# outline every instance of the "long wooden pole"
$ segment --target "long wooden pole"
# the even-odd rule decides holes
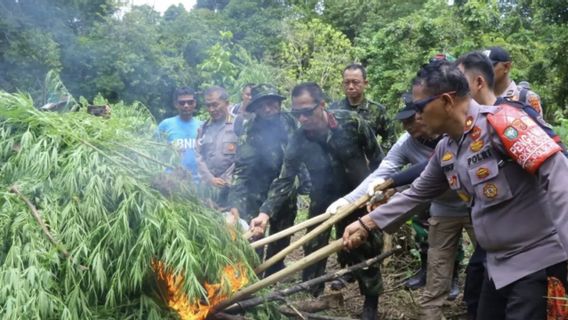
[[[280,299],[285,296],[288,296],[308,289],[313,286],[336,279],[348,273],[368,267],[389,257],[397,252],[401,251],[401,247],[397,246],[395,249],[381,254],[377,256],[343,269],[317,277],[281,290],[274,291],[265,296],[259,296],[238,302],[226,308],[225,311],[230,312],[243,311],[263,303]]]
[[[319,215],[283,230],[277,233],[271,235],[265,238],[259,240],[255,242],[251,243],[252,248],[257,248],[278,240],[293,234],[299,231],[309,227],[321,223],[333,215],[330,213],[325,213],[320,215]]]
[[[333,215],[327,220],[302,237],[285,248],[278,253],[267,260],[256,268],[255,271],[258,274],[264,271],[274,264],[283,259],[290,253],[297,248],[318,236],[320,234],[350,214],[355,210],[365,204],[370,199],[369,195],[366,194],[350,204],[340,208],[337,213]],[[388,179],[382,184],[377,186],[374,190],[385,190],[393,184],[393,179]]]
[[[340,251],[343,247],[343,239],[338,239],[323,247],[309,255],[299,260],[293,264],[263,279],[262,280],[247,287],[238,292],[233,296],[231,298],[220,303],[213,308],[212,314],[218,310],[222,310],[260,290],[279,281],[300,270],[302,270],[310,266],[336,252]]]

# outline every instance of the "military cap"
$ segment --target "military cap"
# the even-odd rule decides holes
[[[259,102],[265,99],[272,98],[279,100],[280,102],[286,98],[279,94],[277,89],[273,86],[269,84],[259,84],[251,87],[251,101],[247,107],[247,111],[254,112],[256,108],[260,105]]]
[[[404,107],[400,109],[398,113],[393,117],[397,120],[404,120],[414,116],[416,112],[416,110],[413,105],[412,101],[412,97],[410,93],[404,93],[402,97],[402,99],[404,103]]]

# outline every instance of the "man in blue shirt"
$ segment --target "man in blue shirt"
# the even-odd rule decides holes
[[[202,125],[202,121],[193,117],[197,107],[197,103],[194,90],[188,87],[182,87],[175,90],[173,96],[174,107],[179,111],[177,116],[165,119],[158,125],[158,130],[161,136],[165,138],[169,144],[172,144],[175,150],[179,152],[181,160],[181,165],[186,169],[190,171],[195,181],[198,179],[197,164],[195,154],[196,141],[198,132],[198,128]]]

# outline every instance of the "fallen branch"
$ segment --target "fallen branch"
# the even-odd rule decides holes
[[[366,268],[389,257],[397,252],[401,251],[401,247],[399,245],[391,251],[383,253],[375,257],[335,272],[326,274],[321,276],[292,286],[285,289],[274,291],[264,296],[252,298],[241,302],[237,302],[224,310],[228,312],[241,312],[266,302],[282,299],[282,297],[291,295],[308,289],[313,286],[336,279],[348,273],[358,270]]]
[[[313,239],[326,230],[332,227],[336,223],[340,221],[357,209],[362,206],[371,198],[366,194],[350,204],[340,208],[337,213],[333,215],[327,220],[299,239],[282,250],[277,254],[273,256],[257,267],[254,271],[258,274],[264,271],[274,264],[283,259],[294,250],[304,244]],[[393,183],[393,179],[389,179],[382,184],[377,186],[374,190],[381,191],[390,187]]]
[[[303,318],[307,319],[320,320],[355,320],[357,319],[342,317],[338,317],[323,315],[311,313],[304,312],[300,312]],[[297,314],[294,312],[288,312],[285,310],[281,310],[279,309],[280,312],[287,316],[292,317],[297,317]]]
[[[27,205],[36,221],[41,228],[44,234],[53,245],[67,258],[71,257],[69,253],[53,236],[48,229],[39,212],[36,207],[32,204],[30,200],[21,193],[16,186],[12,186],[9,190],[10,192],[15,194]]]

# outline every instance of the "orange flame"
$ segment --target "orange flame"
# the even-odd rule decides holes
[[[152,265],[159,281],[165,282],[167,289],[167,302],[169,307],[178,313],[182,320],[203,320],[208,316],[210,309],[229,296],[221,293],[221,288],[228,285],[233,293],[234,292],[245,286],[248,282],[244,265],[238,264],[234,267],[230,265],[226,266],[223,270],[220,284],[213,284],[205,283],[204,287],[207,293],[207,299],[210,304],[199,302],[191,301],[183,291],[183,283],[184,279],[182,275],[176,275],[167,271],[163,262],[159,261],[153,261]]]

